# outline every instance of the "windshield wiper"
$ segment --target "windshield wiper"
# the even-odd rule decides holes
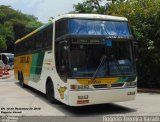
[[[123,70],[121,69],[119,64],[117,60],[114,55],[111,55],[111,59],[114,59],[115,64],[119,72],[124,76],[125,74]]]
[[[92,78],[92,79],[96,79],[95,78],[100,69],[105,63],[107,61],[105,61],[107,57],[106,55],[103,55],[100,61],[100,63],[93,75]]]

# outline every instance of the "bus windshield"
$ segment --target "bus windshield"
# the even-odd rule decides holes
[[[91,77],[95,75],[95,77],[106,77],[115,75],[119,76],[124,75],[132,75],[134,72],[134,67],[133,62],[131,45],[130,41],[126,40],[128,41],[121,40],[123,41],[110,41],[111,44],[108,45],[100,39],[94,40],[82,40],[78,39],[76,40],[72,40],[70,44],[70,59],[71,77]]]
[[[68,29],[69,33],[79,35],[99,35],[103,36],[103,35],[107,36],[108,35],[121,36],[125,37],[124,36],[130,37],[131,35],[128,27],[128,23],[125,21],[111,21],[95,20],[87,20],[83,19],[85,20],[77,19],[70,19],[68,25],[69,26]]]

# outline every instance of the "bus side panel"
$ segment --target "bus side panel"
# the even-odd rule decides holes
[[[39,79],[37,74],[34,69],[35,65],[30,66],[32,67],[31,70],[31,77],[35,77],[35,79],[33,80],[31,79],[28,85],[42,92],[42,93],[46,93],[46,86],[47,78],[50,78],[52,81],[54,86],[55,96],[56,99],[66,104],[68,104],[68,88],[67,83],[66,83],[60,79],[60,78],[56,70],[55,64],[55,60],[53,55],[54,55],[52,51],[46,51],[44,55],[42,64],[43,65],[36,65],[38,67],[36,68],[42,71],[41,72],[39,77]],[[35,61],[38,60],[38,57],[36,56],[34,57],[32,57],[32,62],[34,62],[34,58],[36,58]],[[39,58],[40,63],[42,60],[43,59]],[[41,69],[39,69],[40,67],[41,66]],[[32,72],[34,71],[35,73]],[[40,72],[39,70],[38,73]]]
[[[14,71],[15,79],[19,80],[18,79],[18,72],[23,74],[24,82],[26,84],[28,84],[30,75],[30,71],[32,60],[32,54],[27,54],[29,55],[17,56],[15,57],[14,62]]]
[[[30,75],[29,80],[36,83],[39,82],[42,70],[42,67],[44,58],[45,52],[39,52],[32,55],[32,61],[30,71]]]
[[[14,75],[16,80],[18,80],[18,72],[19,68],[18,70],[18,64],[20,64],[19,59],[17,56],[15,56],[14,61]]]
[[[53,61],[52,55],[52,51],[50,50],[51,51],[47,51],[42,53],[42,52],[38,54],[33,55],[36,56],[32,58],[34,58],[33,60],[33,64],[31,70],[31,75],[29,85],[30,86],[42,92],[42,93],[46,93],[46,81],[48,77],[52,76],[53,72],[53,65],[52,61],[53,63],[52,59]]]

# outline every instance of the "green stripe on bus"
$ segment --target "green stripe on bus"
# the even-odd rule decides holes
[[[44,57],[45,52],[39,52],[41,53],[36,53],[32,55],[32,62],[30,72],[30,80],[34,82],[38,82],[39,81],[42,70],[42,68]]]

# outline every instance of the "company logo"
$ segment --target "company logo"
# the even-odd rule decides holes
[[[65,87],[61,87],[58,89],[60,96],[61,99],[64,99],[64,92],[66,91],[67,87],[63,86]]]
[[[30,61],[30,57],[28,56],[26,57],[20,57],[20,63],[29,63]]]
[[[96,80],[92,79],[88,81],[88,84],[101,84],[101,80]]]

